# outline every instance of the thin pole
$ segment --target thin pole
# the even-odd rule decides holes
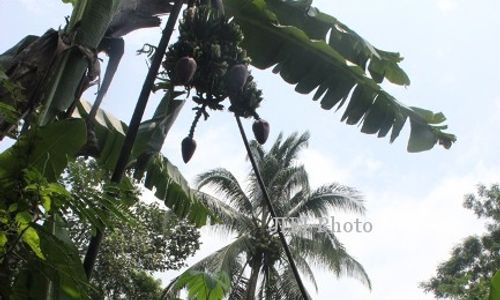
[[[241,136],[251,163],[259,185],[261,189],[266,203],[270,213],[273,219],[276,223],[277,232],[284,249],[291,268],[304,300],[309,300],[308,295],[302,281],[299,273],[292,255],[283,233],[282,233],[280,224],[276,220],[276,214],[263,180],[261,175],[257,164],[253,155],[251,151],[250,146],[243,127],[239,116],[235,116]]]
[[[131,151],[137,135],[139,126],[141,122],[152,89],[158,72],[179,15],[184,1],[176,0],[168,19],[166,26],[162,32],[162,36],[154,54],[151,65],[148,71],[137,102],[134,112],[132,116],[120,154],[110,181],[114,183],[119,183],[123,177],[127,165],[130,157]],[[97,230],[96,235],[92,237],[84,260],[84,268],[87,276],[90,280],[100,247],[104,235],[104,230]]]

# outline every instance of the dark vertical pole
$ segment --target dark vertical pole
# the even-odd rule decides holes
[[[166,26],[163,31],[160,41],[154,55],[143,85],[134,111],[130,122],[122,148],[118,160],[111,178],[111,182],[119,183],[123,177],[138,130],[140,124],[152,89],[161,64],[183,4],[183,0],[176,0],[169,16]],[[84,261],[84,267],[87,277],[90,279],[104,234],[103,230],[98,230],[95,236],[91,239]]]
[[[277,217],[273,206],[264,183],[257,164],[253,155],[251,151],[250,146],[243,127],[241,121],[240,117],[236,116],[236,120],[249,158],[251,163],[259,185],[261,189],[266,203],[270,213],[273,219],[277,222],[275,219]],[[278,222],[276,226],[279,237],[284,249],[291,268],[304,300],[309,300],[307,292],[302,281],[294,260],[284,235],[281,230],[280,224]]]

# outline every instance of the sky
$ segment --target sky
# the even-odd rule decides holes
[[[405,104],[444,112],[448,119],[449,131],[457,135],[459,141],[449,150],[438,147],[424,153],[410,154],[405,151],[409,128],[404,129],[399,139],[391,145],[387,140],[360,133],[358,127],[340,123],[341,112],[324,111],[312,99],[312,95],[299,95],[293,92],[293,88],[268,70],[251,70],[265,98],[258,113],[271,124],[271,143],[281,131],[286,135],[307,130],[311,133],[309,148],[302,152],[300,160],[308,170],[313,188],[332,181],[358,188],[364,195],[367,212],[360,220],[374,225],[371,233],[340,233],[339,237],[351,255],[364,265],[372,281],[372,292],[353,278],[338,278],[321,270],[316,270],[319,291],[313,299],[366,300],[425,300],[434,298],[418,288],[418,283],[431,277],[438,264],[447,258],[453,246],[469,235],[483,232],[483,223],[462,207],[464,194],[474,192],[477,183],[491,184],[500,181],[499,135],[500,95],[497,89],[499,77],[500,59],[497,54],[500,44],[498,35],[500,2],[493,0],[470,1],[460,0],[316,0],[313,5],[336,17],[380,49],[400,52],[405,58],[401,65],[411,78],[412,84],[406,88],[384,84],[385,88]],[[189,102],[179,116],[161,151],[191,180],[197,174],[215,167],[226,167],[243,182],[250,169],[233,117],[227,112],[213,113],[207,122],[199,122],[195,136],[198,146],[191,162],[186,165],[181,161],[180,142],[187,135],[193,116]],[[62,24],[71,7],[56,0],[0,0],[0,54],[28,34],[41,34],[50,27],[56,28]],[[126,55],[102,107],[128,123],[147,68],[145,57],[134,54],[145,43],[157,44],[161,28],[137,31],[126,37]],[[202,248],[189,264],[226,244],[228,236],[214,236],[210,229],[203,228]],[[161,95],[154,95],[147,109],[150,115]],[[165,285],[177,272],[169,272],[160,275]],[[356,215],[336,215],[342,221],[355,221]],[[246,130],[250,133],[251,121],[245,121]],[[93,94],[89,92],[84,97],[92,100]]]

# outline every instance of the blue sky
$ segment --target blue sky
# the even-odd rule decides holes
[[[500,95],[497,89],[499,79],[500,59],[497,54],[500,44],[498,37],[500,2],[492,0],[475,1],[455,0],[372,0],[320,0],[314,2],[316,6],[340,19],[378,48],[399,51],[405,58],[402,64],[413,82],[408,88],[388,85],[383,86],[405,104],[441,111],[448,117],[449,130],[458,136],[458,142],[448,151],[439,147],[425,153],[411,154],[406,152],[407,128],[395,143],[360,133],[358,127],[339,123],[341,114],[323,110],[311,98],[294,93],[293,88],[268,71],[252,70],[259,86],[264,91],[265,99],[258,113],[272,124],[271,142],[281,130],[286,134],[308,130],[312,135],[309,148],[302,153],[301,160],[309,171],[314,186],[335,181],[355,187],[364,194],[368,210],[363,220],[372,222],[374,230],[370,233],[339,234],[349,252],[365,266],[373,282],[373,291],[369,291],[354,279],[347,278],[337,279],[330,274],[318,270],[319,293],[315,299],[366,300],[415,300],[434,299],[417,288],[417,283],[430,277],[438,263],[446,259],[452,246],[468,235],[482,233],[482,223],[462,207],[463,194],[474,191],[476,183],[488,184],[500,181],[499,141]],[[243,180],[249,168],[234,120],[229,113],[214,113],[208,121],[199,123],[195,137],[199,147],[188,166],[181,162],[180,142],[188,132],[193,116],[188,102],[167,140],[163,152],[190,178],[203,171],[216,167],[226,167]],[[70,7],[55,0],[1,0],[0,5],[0,53],[28,34],[41,34],[50,27],[56,28],[64,22],[64,16],[69,14]],[[151,29],[130,34],[126,38],[126,56],[103,107],[128,122],[147,68],[145,58],[134,54],[145,42],[156,44],[161,30]],[[215,238],[204,228],[204,244],[197,258],[217,249],[226,240],[221,236]],[[148,110],[152,111],[160,96],[155,95]],[[175,274],[171,272],[161,275],[165,283]],[[348,221],[356,216],[338,216]],[[87,93],[85,97],[92,100],[92,93]],[[245,125],[250,133],[251,121]]]

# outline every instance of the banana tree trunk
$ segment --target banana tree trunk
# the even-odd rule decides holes
[[[143,115],[157,76],[165,53],[183,4],[183,0],[177,0],[172,9],[158,45],[152,59],[151,65],[148,71],[129,125],[127,131],[120,153],[111,178],[111,182],[115,183],[119,183],[124,175],[126,167],[128,163]],[[99,250],[101,242],[104,237],[104,230],[98,230],[95,236],[91,238],[84,260],[84,268],[88,278],[90,279]]]
[[[52,121],[58,114],[64,119],[67,115],[63,114],[69,110],[87,86],[88,81],[94,79],[99,74],[97,56],[103,36],[118,38],[130,32],[138,29],[159,26],[161,22],[160,16],[171,11],[173,0],[79,0],[74,8],[71,19],[64,33],[50,30],[43,37],[29,36],[5,53],[0,55],[0,66],[6,73],[10,80],[23,88],[24,94],[21,99],[13,99],[0,85],[0,101],[15,109],[18,113],[14,121],[0,116],[0,140],[14,130],[21,119],[29,119],[35,108],[43,104],[41,114],[37,122],[42,125]]]
[[[81,20],[71,29],[70,36],[74,34],[74,38],[71,42],[70,47],[62,56],[57,68],[52,74],[50,86],[42,100],[44,107],[38,123],[42,125],[47,123],[60,113],[65,112],[72,104],[82,91],[81,86],[84,81],[84,76],[91,78],[99,74],[92,74],[97,57],[96,51],[118,9],[121,0],[89,0],[83,8],[83,14]]]
[[[0,84],[0,100],[2,103],[10,106],[18,112],[16,118],[21,119],[28,115],[31,110],[39,104],[41,91],[51,68],[56,58],[58,49],[59,35],[57,31],[50,29],[41,36],[27,36],[17,44],[0,56],[0,66],[5,72],[11,82],[21,87],[20,94],[12,93],[8,90],[5,90]],[[16,126],[17,122],[7,118],[3,118],[0,114],[0,139],[11,132]]]
[[[98,70],[94,67],[97,63],[97,49],[117,11],[119,5],[122,0],[83,0],[75,7],[70,24],[64,32],[50,29],[42,37],[29,36],[0,56],[0,67],[4,69],[9,80],[23,88],[23,94],[20,99],[14,99],[5,95],[5,91],[0,89],[0,96],[2,102],[17,110],[17,121],[6,120],[0,117],[0,140],[17,126],[19,120],[28,118],[37,106],[42,105],[42,111],[37,123],[44,125],[48,123],[61,112],[65,112],[82,92],[83,79],[98,76]]]

